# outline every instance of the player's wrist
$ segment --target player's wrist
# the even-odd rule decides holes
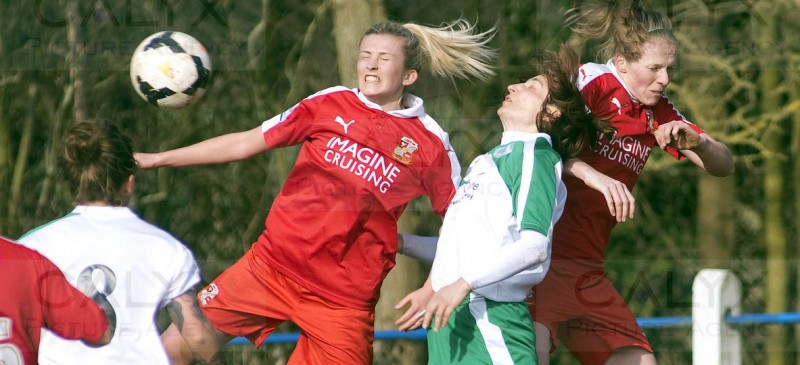
[[[470,278],[469,276],[464,276],[460,278],[454,283],[458,285],[462,288],[464,288],[470,291],[474,290],[479,287],[478,279],[474,278]]]
[[[698,139],[697,145],[690,149],[694,152],[699,153],[701,153],[706,150],[710,146],[709,141],[709,140],[706,135],[701,134],[699,135],[697,141]]]

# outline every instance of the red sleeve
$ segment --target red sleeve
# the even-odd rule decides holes
[[[687,120],[668,99],[665,94],[659,101],[654,108],[654,116],[658,125],[676,121],[681,121],[685,123],[695,130],[698,134],[707,133],[703,129]],[[665,150],[675,158],[679,160],[685,157],[676,149],[668,146]]]
[[[580,91],[586,105],[590,109],[592,114],[600,118],[606,118],[611,117],[614,113],[609,106],[611,105],[608,101],[609,99],[608,94],[602,84],[602,79],[598,78],[594,78],[583,86]]]
[[[617,115],[618,110],[612,102],[613,94],[620,86],[612,74],[609,73],[605,65],[590,63],[580,65],[578,72],[577,86],[580,91],[586,105],[590,110],[592,114],[600,118],[610,118]]]
[[[450,155],[451,151],[443,151],[427,170],[423,178],[422,184],[426,195],[430,197],[432,207],[434,211],[441,216],[444,216],[456,191],[456,183],[454,180],[454,173],[458,174],[460,179],[460,171],[454,172],[453,159]]]
[[[69,339],[81,339],[90,342],[96,342],[101,339],[109,324],[104,313],[100,307],[70,284],[56,266],[39,254],[37,265],[39,274],[37,284],[43,321],[46,327],[62,337]]]
[[[335,86],[320,91],[306,98],[284,112],[262,123],[262,129],[265,141],[269,148],[285,147],[305,142],[309,136],[315,132],[313,128],[318,125],[317,120],[323,114],[334,112],[330,117],[331,121],[337,110],[357,110],[364,106],[351,90],[341,86]]]
[[[310,111],[314,109],[308,106],[309,98],[280,114],[264,122],[262,126],[262,130],[264,134],[264,140],[269,148],[285,147],[298,144],[304,142],[309,134],[308,130],[313,124],[314,117]]]

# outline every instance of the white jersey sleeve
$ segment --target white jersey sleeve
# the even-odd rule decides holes
[[[192,252],[183,245],[175,247],[176,251],[172,257],[178,269],[174,271],[174,275],[169,282],[169,286],[161,304],[162,306],[166,305],[170,301],[187,292],[193,290],[200,281],[200,271]]]
[[[546,272],[546,268],[549,264],[550,240],[541,233],[531,230],[522,230],[518,240],[506,247],[497,254],[488,258],[482,265],[474,267],[474,270],[464,272],[462,277],[470,286],[474,290],[496,283],[513,276],[525,270],[532,270],[539,277],[535,283],[540,283]],[[538,274],[536,268],[544,264]]]

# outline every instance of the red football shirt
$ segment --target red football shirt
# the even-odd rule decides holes
[[[435,121],[424,113],[422,99],[407,94],[405,101],[409,108],[385,113],[378,105],[368,101],[357,90],[335,87],[320,92],[304,100],[287,111],[263,123],[264,139],[270,148],[302,144],[297,160],[281,191],[274,201],[265,224],[266,228],[256,243],[256,254],[281,272],[324,298],[345,306],[361,309],[372,309],[377,301],[382,281],[394,265],[397,246],[397,221],[409,201],[420,195],[428,196],[435,212],[441,215],[445,213],[460,178],[460,166],[446,134]]]
[[[98,341],[103,335],[108,325],[105,314],[95,303],[71,286],[57,267],[44,257],[34,251],[0,237],[0,306],[0,363],[9,364],[36,364],[41,328],[46,327],[63,337],[69,339],[82,339],[92,342]]]
[[[596,145],[584,149],[577,157],[600,172],[623,183],[632,191],[655,145],[655,138],[652,132],[659,124],[679,120],[688,124],[699,133],[705,133],[702,129],[686,120],[665,95],[652,107],[645,106],[634,99],[619,78],[612,64],[586,63],[579,68],[578,86],[590,110],[598,117],[610,118],[618,132],[610,139],[602,135]],[[604,196],[599,192],[588,187],[578,178],[566,175],[563,179],[568,192],[564,213],[554,228],[552,255],[553,265],[562,267],[569,264],[594,265],[601,269],[611,231],[617,221],[609,213]],[[668,147],[667,152],[675,158],[682,158],[678,150]]]

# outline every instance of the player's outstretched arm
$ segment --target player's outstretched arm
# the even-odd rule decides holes
[[[194,294],[195,290],[191,290],[174,299],[166,306],[166,310],[173,322],[161,336],[162,343],[170,359],[172,364],[189,364],[195,360],[199,360],[206,364],[222,364],[220,357],[219,349],[234,337],[218,331],[208,322],[199,307]]]
[[[268,150],[260,126],[250,130],[222,135],[205,140],[189,146],[157,153],[134,153],[134,157],[140,169],[152,169],[162,167],[173,167],[224,163],[245,160]]]
[[[623,222],[628,218],[634,219],[635,213],[635,199],[625,184],[606,175],[598,171],[585,162],[576,158],[566,161],[564,171],[565,173],[580,179],[589,187],[603,194],[607,202],[610,214],[615,217],[618,222]]]
[[[679,121],[674,121],[659,126],[655,133],[655,135],[660,147],[664,148],[668,145],[680,150],[682,154],[688,158],[695,164],[713,176],[720,177],[730,176],[734,171],[734,164],[732,154],[726,145],[713,139],[711,136],[706,133],[698,134],[690,127],[686,123]]]
[[[418,260],[430,264],[434,260],[438,242],[438,237],[421,236],[409,234],[401,233],[398,236],[398,253]]]

